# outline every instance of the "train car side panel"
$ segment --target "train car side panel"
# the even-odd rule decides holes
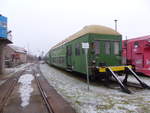
[[[50,50],[50,61],[51,65],[57,66],[61,68],[66,68],[66,51],[65,47],[67,46],[64,45],[62,46],[61,46],[58,48],[56,48],[52,50]]]
[[[82,43],[84,42],[88,42],[89,34],[85,35],[73,41],[71,41],[72,49],[72,70],[78,72],[86,74],[86,67],[85,54],[84,50],[82,48]]]
[[[91,34],[90,41],[91,46],[90,51],[91,52],[90,57],[90,61],[95,62],[97,66],[102,65],[113,66],[121,65],[121,56],[122,44],[121,39],[122,41],[121,34],[120,36],[110,35],[105,35]]]
[[[142,36],[144,37],[135,38],[128,40],[124,40],[123,43],[123,56],[127,62],[126,63],[126,64],[131,65],[133,65],[135,68],[136,72],[139,72],[144,74],[150,76],[150,36]]]

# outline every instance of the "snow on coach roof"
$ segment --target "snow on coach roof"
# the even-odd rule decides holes
[[[99,34],[114,35],[121,35],[121,34],[111,28],[99,25],[89,25],[84,27],[82,28],[84,29],[82,29],[76,33],[70,36],[64,40],[57,44],[53,47],[51,48],[53,49],[62,45],[73,40],[78,38],[86,34],[92,33],[95,34]]]

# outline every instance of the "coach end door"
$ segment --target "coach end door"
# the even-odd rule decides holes
[[[66,61],[68,69],[72,69],[72,46],[70,45],[69,44],[66,48]]]

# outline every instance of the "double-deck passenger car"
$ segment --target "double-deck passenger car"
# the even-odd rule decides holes
[[[69,37],[64,40],[53,47],[52,48],[49,52],[49,56],[50,64],[58,67],[73,71],[79,72],[85,74],[86,74],[86,67],[85,52],[83,48],[82,47],[82,43],[87,42],[88,42],[90,46],[88,52],[88,62],[89,72],[90,76],[96,76],[95,73],[95,68],[99,66],[116,66],[121,65],[121,52],[122,42],[122,38],[121,34],[110,28],[104,26],[96,25],[88,25],[90,26],[85,26],[83,29]]]
[[[104,26],[94,25],[88,25],[90,26],[86,26],[78,32],[70,36],[53,47],[52,47],[46,55],[46,62],[50,64],[57,67],[71,71],[82,73],[84,75],[88,74],[87,73],[87,66],[90,79],[97,78],[104,80],[109,84],[109,81],[112,77],[116,79],[123,91],[128,92],[126,93],[131,93],[126,86],[127,85],[128,73],[132,74],[140,83],[143,88],[150,88],[150,87],[140,80],[138,76],[132,69],[131,66],[123,66],[121,62],[122,60],[121,54],[122,48],[122,38],[121,34],[110,28]],[[86,57],[84,49],[82,47],[82,43],[88,43],[89,47],[88,51],[87,58],[88,63],[86,65]],[[123,81],[121,81],[118,77],[118,75],[125,75],[125,77]]]

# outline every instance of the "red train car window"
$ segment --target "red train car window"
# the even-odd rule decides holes
[[[138,48],[139,46],[139,42],[137,41],[135,42],[134,43],[134,48]]]

